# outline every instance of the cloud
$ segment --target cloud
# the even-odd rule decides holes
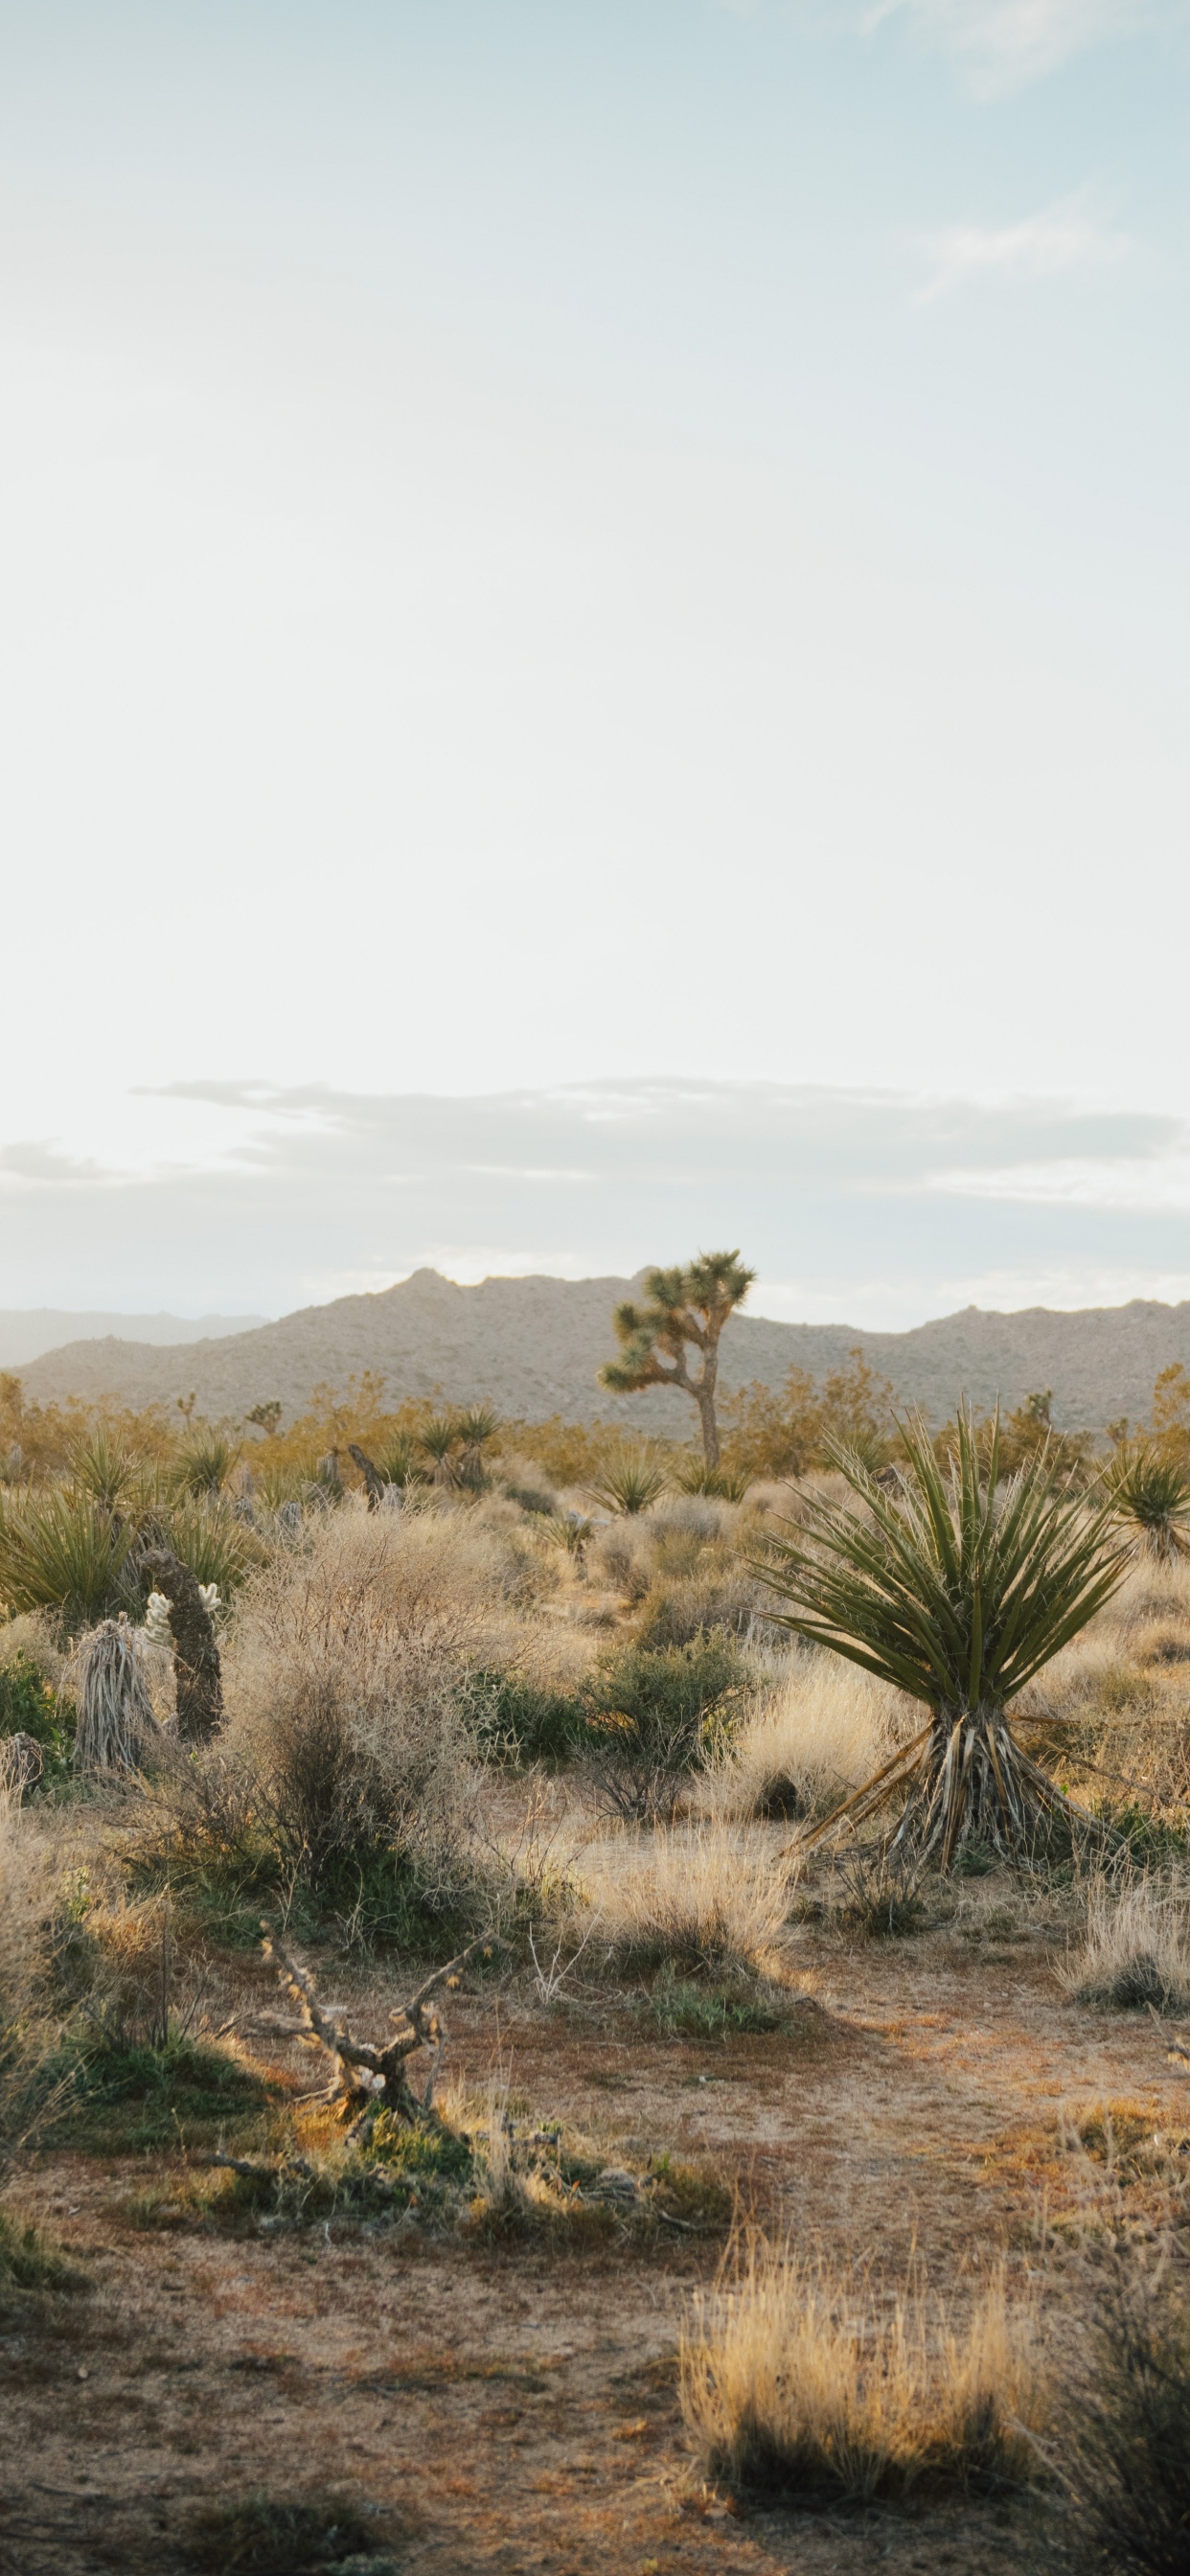
[[[159,1160],[141,1154],[130,1129],[130,1170],[117,1175],[81,1160],[93,1138],[7,1147],[0,1305],[281,1312],[365,1286],[377,1290],[424,1264],[466,1281],[492,1273],[621,1276],[699,1248],[739,1244],[760,1272],[759,1310],[803,1320],[899,1327],[968,1303],[1107,1303],[1168,1290],[1190,1273],[1190,1136],[1173,1118],[1087,1111],[1057,1099],[985,1103],[775,1084],[624,1080],[477,1096],[351,1094],[320,1086],[190,1084],[144,1097],[140,1110]],[[196,1097],[217,1113],[198,1150],[191,1121]]]
[[[949,56],[965,74],[969,86],[985,97],[1003,94],[1048,76],[1074,57],[1100,45],[1138,35],[1175,12],[1152,5],[1152,0],[879,0],[864,22],[872,30],[892,16],[902,16],[922,43]]]
[[[919,305],[933,302],[979,280],[1051,280],[1080,269],[1116,267],[1132,246],[1126,234],[1111,231],[1097,219],[1080,193],[1013,224],[996,227],[964,225],[933,235],[923,244],[933,263],[933,273],[912,299]]]

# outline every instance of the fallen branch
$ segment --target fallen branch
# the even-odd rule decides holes
[[[447,2035],[432,1999],[443,1986],[453,1984],[476,1954],[503,1946],[492,1933],[483,1934],[425,1980],[410,2000],[389,2014],[396,2034],[383,2048],[352,2038],[347,2021],[334,2021],[320,2004],[312,1973],[294,1958],[271,1925],[262,1918],[262,1947],[302,2015],[296,2031],[308,2031],[333,2057],[343,2109],[353,2114],[356,2129],[382,2108],[409,2122],[439,2119],[433,2107],[433,2090]],[[415,2095],[405,2072],[405,2061],[423,2046],[435,2052],[423,2094]]]

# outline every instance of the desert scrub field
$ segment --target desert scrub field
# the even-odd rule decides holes
[[[1185,1768],[1190,1749],[1190,1586],[1181,1561],[1067,1478],[1068,1532],[1121,1556],[1105,1595],[1007,1703],[1014,1743],[1072,1803],[1010,1854],[979,1804],[949,1850],[899,1834],[926,1710],[911,1688],[787,1627],[770,1540],[812,1547],[815,1509],[879,1517],[836,1467],[791,1485],[683,1493],[664,1451],[547,1459],[472,1411],[395,1425],[340,1422],[336,1458],[253,1455],[250,1493],[232,1437],[187,1429],[185,1456],[110,1442],[46,1472],[60,1536],[91,1550],[97,1509],[131,1532],[116,1591],[86,1617],[69,1547],[56,1603],[16,1584],[0,1639],[2,2008],[0,2346],[16,2468],[0,2511],[0,2556],[19,2570],[200,2567],[769,2569],[1172,2565],[1190,2395],[1183,2284],[1190,2080]],[[832,1820],[892,1767],[903,1788],[861,1833]],[[246,1540],[212,1575],[199,1544],[228,1527]],[[209,1660],[196,1701],[182,1636]]]

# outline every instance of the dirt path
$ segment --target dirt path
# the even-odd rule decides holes
[[[542,2569],[552,2576],[702,2576],[702,2571],[1000,2570],[1028,2563],[1021,2517],[1005,2507],[738,2520],[700,2494],[681,2431],[671,2363],[683,2298],[715,2259],[698,2243],[643,2255],[498,2252],[341,2227],[249,2237],[134,2227],[120,2206],[145,2179],[146,2161],[51,2154],[25,2179],[27,2208],[88,2268],[95,2295],[63,2303],[47,2330],[9,2336],[0,2349],[6,2429],[0,2567],[16,2576],[180,2569],[187,2518],[210,2500],[337,2488],[389,2518],[395,2562],[413,2576]],[[819,1991],[790,2032],[711,2045],[667,2040],[637,2021],[528,2010],[473,2001],[459,2010],[456,2058],[477,2078],[499,2063],[539,2109],[576,2116],[611,2148],[631,2142],[712,2160],[768,2224],[898,2272],[915,2244],[939,2288],[964,2264],[1027,2240],[1043,2194],[1062,2197],[1059,2116],[1101,2100],[1131,2102],[1159,2128],[1185,2125],[1190,2104],[1149,2019],[1085,2012],[1063,1999],[1042,1937],[975,1949],[947,1930],[845,1953],[802,1943]]]

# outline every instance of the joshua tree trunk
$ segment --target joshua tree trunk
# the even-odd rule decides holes
[[[222,1723],[223,1703],[220,1660],[212,1622],[194,1573],[167,1549],[149,1550],[142,1560],[143,1570],[169,1602],[169,1623],[174,1645],[174,1667],[177,1689],[178,1735],[184,1742],[206,1743]]]

